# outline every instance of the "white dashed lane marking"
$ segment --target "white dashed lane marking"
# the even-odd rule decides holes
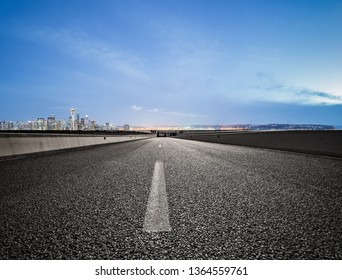
[[[169,214],[167,197],[165,179],[163,163],[164,162],[158,161],[155,164],[150,193],[147,206],[144,223],[143,230],[146,232],[166,232],[171,231],[171,227],[169,221]]]

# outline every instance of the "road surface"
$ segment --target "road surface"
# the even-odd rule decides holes
[[[342,259],[342,160],[332,158],[252,148],[167,138],[150,139],[103,146],[51,155],[0,162],[0,259]]]

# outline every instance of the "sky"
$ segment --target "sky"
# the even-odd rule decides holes
[[[153,0],[88,0],[45,0],[0,0],[0,120],[25,121],[54,114],[58,118],[68,118],[70,108],[75,108],[81,116],[86,115],[100,123],[143,125],[240,124],[295,123],[342,125],[342,1],[324,0]]]

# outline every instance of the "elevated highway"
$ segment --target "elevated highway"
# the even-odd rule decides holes
[[[62,153],[0,162],[0,259],[342,259],[342,254],[342,160],[338,158],[265,149],[186,140],[169,137],[162,137],[100,146]]]

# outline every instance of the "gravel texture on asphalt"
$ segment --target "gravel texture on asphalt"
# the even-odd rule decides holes
[[[0,162],[0,259],[342,259],[342,160],[332,158],[261,149],[183,140],[171,138],[154,138],[133,142],[121,143],[52,155]],[[163,161],[164,167],[171,232],[147,233],[142,231],[155,161]]]

